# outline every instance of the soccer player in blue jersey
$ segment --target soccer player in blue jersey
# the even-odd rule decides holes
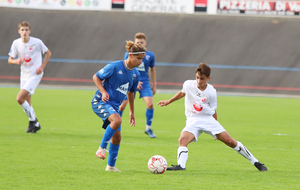
[[[137,88],[140,94],[140,98],[143,98],[145,102],[147,107],[146,112],[146,123],[145,134],[149,135],[150,138],[156,138],[156,136],[153,132],[151,128],[154,113],[153,100],[153,95],[155,95],[156,91],[156,80],[155,61],[155,57],[153,53],[147,50],[144,58],[143,61],[137,69],[139,71],[140,75],[140,83],[141,87]],[[146,37],[144,33],[136,33],[135,38],[135,43],[140,45],[145,48],[147,44],[146,39]],[[121,117],[127,103],[127,98],[125,98],[119,109],[120,113]],[[150,73],[152,82],[152,88],[151,88],[149,80],[148,72],[150,69]],[[124,59],[128,58],[128,53],[129,52],[125,53]]]
[[[95,114],[99,116],[103,121],[103,127],[105,131],[99,148],[96,152],[96,156],[104,161],[108,143],[110,143],[109,148],[108,164],[105,170],[108,171],[113,171],[120,172],[115,166],[116,161],[120,145],[121,137],[121,127],[122,119],[118,113],[119,111],[119,107],[127,94],[128,94],[128,98],[130,111],[130,125],[135,127],[134,104],[134,92],[136,91],[139,81],[140,74],[136,68],[141,64],[146,52],[145,48],[131,41],[127,41],[126,48],[129,55],[127,59],[113,62],[110,63],[100,70],[93,76],[93,80],[98,89],[95,94],[91,102],[92,108]]]

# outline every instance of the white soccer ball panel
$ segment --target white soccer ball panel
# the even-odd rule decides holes
[[[148,168],[150,172],[156,174],[160,174],[164,173],[167,168],[167,163],[166,159],[162,156],[158,155],[155,155],[151,157],[148,162]]]

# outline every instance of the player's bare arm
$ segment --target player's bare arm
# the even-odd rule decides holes
[[[156,80],[156,72],[155,67],[151,67],[153,68],[150,67],[150,72],[152,82],[152,86],[151,89],[153,93],[154,96],[156,93],[156,85],[157,87]]]
[[[96,74],[93,76],[93,80],[95,84],[101,93],[102,95],[102,101],[105,102],[109,100],[109,95],[105,89],[104,88],[102,84],[102,81],[98,78]]]
[[[45,53],[45,57],[43,62],[41,66],[38,68],[37,67],[36,74],[41,74],[44,70],[44,69],[46,66],[51,57],[52,54],[50,50],[48,49]]]
[[[24,61],[21,57],[17,59],[12,58],[14,57],[9,56],[8,62],[9,64],[13,64],[22,65]]]
[[[127,96],[128,98],[129,105],[130,111],[130,121],[129,121],[131,126],[135,126],[135,122],[134,109],[134,92],[129,92]]]
[[[215,114],[212,116],[216,119],[214,120],[217,120],[217,111],[215,109]]]
[[[161,100],[157,105],[161,106],[161,107],[169,105],[169,104],[182,98],[185,96],[185,95],[186,94],[181,91],[180,91],[170,99],[168,100]]]

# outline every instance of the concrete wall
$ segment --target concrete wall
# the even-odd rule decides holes
[[[210,84],[216,84],[217,90],[239,92],[252,92],[283,93],[300,95],[300,71],[270,70],[261,70],[258,66],[279,67],[300,68],[299,40],[300,18],[278,17],[215,16],[198,14],[192,15],[162,14],[117,12],[75,11],[28,10],[22,9],[0,8],[0,37],[1,41],[0,56],[6,56],[14,39],[19,37],[17,30],[18,23],[24,20],[29,21],[32,25],[32,36],[42,39],[52,53],[52,58],[102,60],[122,60],[125,52],[125,40],[133,40],[135,32],[144,32],[147,36],[148,50],[154,52],[158,63],[186,63],[188,67],[166,66],[156,66],[157,72],[157,81],[161,84],[158,88],[181,89],[176,84],[188,79],[194,79],[194,73],[195,67],[189,67],[188,63],[206,62],[213,67]],[[95,64],[50,62],[47,66],[44,77],[53,78],[70,78],[91,80],[92,75],[106,64]],[[4,76],[19,76],[19,67],[8,65],[7,60],[0,59],[0,82],[19,83],[17,79],[8,79]],[[42,84],[77,85],[93,85],[93,82],[68,82],[43,80]],[[247,66],[257,66],[255,69],[241,69],[237,68],[229,69],[219,67],[220,65]],[[170,82],[176,85],[162,85]],[[263,87],[270,87],[269,90]],[[213,65],[218,65],[215,69]]]

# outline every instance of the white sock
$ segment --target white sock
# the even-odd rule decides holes
[[[151,126],[147,125],[146,126],[146,127],[147,132],[150,128],[151,130]]]
[[[35,117],[35,113],[32,106],[31,107],[27,101],[25,101],[21,106],[26,114],[30,121],[35,121],[36,115]]]
[[[233,149],[235,150],[240,154],[246,158],[253,164],[256,162],[258,162],[258,161],[250,152],[241,142],[237,141],[237,146]]]
[[[183,168],[187,167],[186,166],[186,164],[188,157],[188,148],[183,146],[181,146],[178,148],[177,157],[177,163]]]

